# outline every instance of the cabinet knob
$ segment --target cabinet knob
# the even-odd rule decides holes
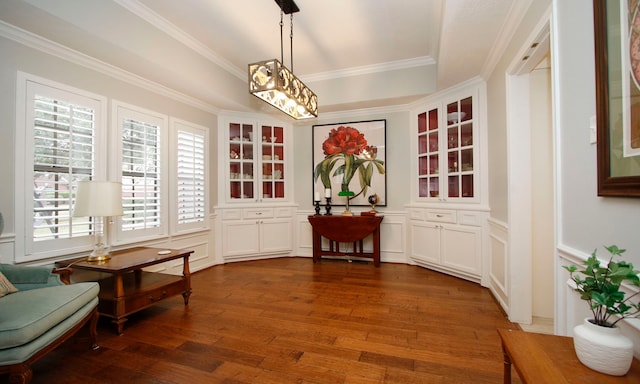
[[[440,218],[444,216],[441,214],[436,214],[436,217]]]

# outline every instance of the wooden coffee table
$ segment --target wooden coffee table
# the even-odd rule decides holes
[[[127,317],[131,314],[151,306],[169,297],[179,294],[183,296],[185,305],[188,304],[191,293],[189,258],[194,250],[182,250],[140,247],[113,252],[111,259],[104,262],[91,262],[81,259],[71,260],[55,263],[61,267],[66,267],[109,274],[108,277],[98,280],[100,287],[98,311],[101,316],[112,318],[112,322],[116,325],[118,334],[122,334]],[[143,271],[143,268],[163,263],[177,258],[183,258],[183,271],[182,276]]]
[[[634,358],[630,371],[624,376],[619,377],[606,375],[592,370],[580,363],[575,353],[572,337],[568,337],[534,333],[507,329],[497,329],[502,341],[504,356],[504,384],[511,383],[511,364],[515,367],[523,383],[548,384],[574,383],[579,384],[636,383],[640,383],[640,362]]]

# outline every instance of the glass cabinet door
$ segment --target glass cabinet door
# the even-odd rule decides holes
[[[262,166],[261,183],[261,193],[263,199],[281,199],[285,198],[285,172],[284,127],[262,125],[261,130],[261,162]]]
[[[286,198],[285,177],[286,164],[285,135],[286,131],[284,127],[260,124],[230,122],[225,124],[228,130],[225,139],[228,155],[225,165],[228,173],[228,181],[227,199],[232,201],[247,202],[269,201]]]
[[[419,197],[438,197],[440,192],[439,179],[439,127],[438,109],[436,108],[418,115],[418,181]]]
[[[254,199],[254,133],[254,126],[250,124],[229,123],[229,133],[229,181],[230,185],[229,196],[232,199]]]
[[[476,130],[473,107],[473,97],[468,97],[435,106],[417,114],[417,156],[418,198],[435,199],[442,201],[454,199],[470,199],[476,197],[474,189],[476,172],[474,161],[477,155],[475,145]]]
[[[447,104],[447,166],[447,196],[450,198],[461,198],[474,197],[474,173],[473,154],[474,150],[473,145],[473,121],[472,98],[469,97],[458,101]]]

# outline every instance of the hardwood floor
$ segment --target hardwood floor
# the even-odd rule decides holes
[[[310,258],[283,258],[219,265],[192,275],[193,292],[189,305],[185,307],[180,296],[131,316],[124,329],[124,335],[117,336],[113,325],[105,319],[100,320],[98,340],[101,347],[98,351],[79,350],[77,345],[64,345],[35,364],[33,383],[268,383],[334,383],[357,384],[382,383],[502,383],[503,359],[497,328],[519,328],[508,321],[488,291],[476,284],[414,266],[384,263],[377,269],[370,263],[347,262],[343,260],[324,260],[314,265]]]

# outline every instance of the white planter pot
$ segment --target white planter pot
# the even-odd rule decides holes
[[[629,371],[633,358],[633,344],[631,340],[622,334],[619,328],[615,327],[611,328],[598,326],[585,319],[583,323],[574,328],[574,346],[578,359],[586,366],[596,371],[610,375],[617,376],[625,375]]]

